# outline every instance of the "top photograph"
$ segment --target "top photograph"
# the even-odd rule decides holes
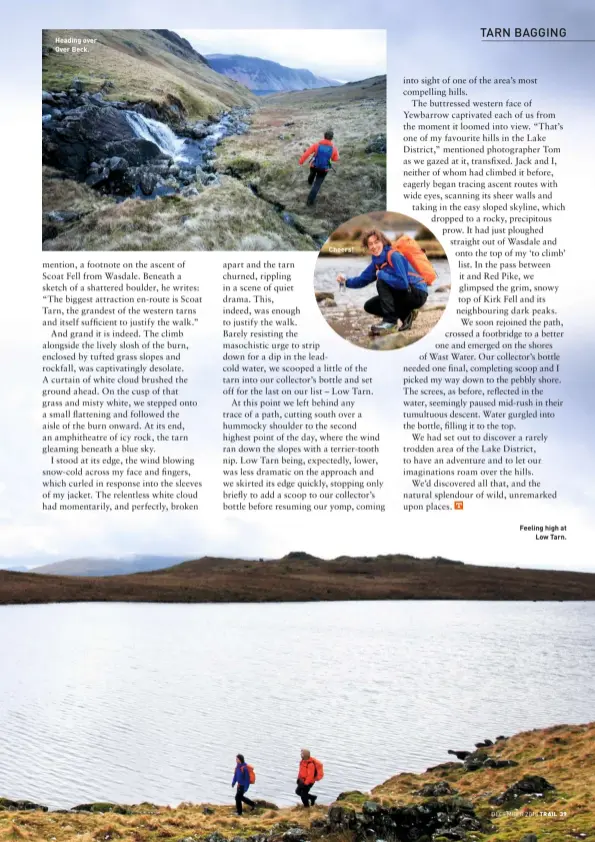
[[[319,250],[332,231],[347,218],[386,208],[386,35],[384,30],[155,30],[43,30],[42,51],[43,250],[65,251],[214,251]]]

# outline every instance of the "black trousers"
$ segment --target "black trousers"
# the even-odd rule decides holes
[[[384,281],[378,278],[376,286],[378,294],[367,301],[364,306],[365,311],[376,316],[380,316],[388,322],[396,323],[399,318],[402,322],[415,309],[421,308],[427,299],[427,291],[423,291],[411,286],[406,290],[395,289]]]
[[[309,793],[313,785],[313,784],[306,785],[300,782],[297,786],[296,790],[296,794],[300,796],[302,802],[305,807],[309,807],[311,805],[310,801],[311,797]]]
[[[243,786],[237,784],[235,798],[236,804],[236,808],[238,815],[242,815],[242,802],[253,808],[255,807],[255,803],[251,800],[245,796],[245,790]]]
[[[307,184],[312,185],[307,201],[308,206],[314,204],[318,193],[326,176],[328,171],[316,168],[311,166]]]

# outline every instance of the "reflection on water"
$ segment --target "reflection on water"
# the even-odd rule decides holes
[[[354,602],[274,605],[164,605],[121,604],[14,606],[0,608],[2,679],[0,686],[0,796],[28,798],[58,808],[92,800],[174,803],[184,800],[231,802],[231,782],[235,753],[242,752],[258,771],[254,795],[288,805],[297,800],[293,794],[300,747],[306,746],[325,763],[325,778],[318,787],[323,802],[346,789],[368,789],[400,770],[418,770],[449,759],[446,750],[468,748],[479,739],[557,723],[592,720],[595,677],[588,671],[595,634],[595,606],[591,604]]]

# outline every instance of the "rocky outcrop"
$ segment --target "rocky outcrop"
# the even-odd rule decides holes
[[[242,133],[248,129],[246,108],[236,108],[218,118],[196,122],[188,121],[182,101],[169,94],[162,103],[107,101],[102,92],[89,93],[74,84],[68,91],[42,93],[42,150],[44,163],[100,192],[122,197],[133,196],[147,198],[179,192],[191,187],[196,195],[203,187],[219,184],[219,178],[214,169],[215,147],[225,135]]]
[[[500,805],[516,803],[524,803],[543,796],[547,792],[555,791],[556,787],[541,776],[535,775],[527,775],[509,787],[502,793],[489,799],[491,804]]]
[[[27,800],[13,800],[6,798],[0,798],[0,810],[19,811],[34,811],[38,810],[44,812],[49,811],[47,806],[37,804]]]
[[[458,791],[452,788],[447,781],[438,781],[440,782],[426,784],[419,790],[414,793],[417,795],[428,798],[432,797],[432,798],[444,796],[457,795]]]
[[[334,805],[329,808],[327,826],[329,832],[334,833],[352,831],[357,839],[374,838],[385,839],[389,838],[403,842],[415,842],[424,838],[430,839],[438,836],[453,840],[464,839],[468,832],[485,829],[483,822],[476,814],[471,802],[458,798],[443,799],[431,799],[416,805],[385,807],[376,802],[370,801],[365,802],[361,812],[357,812],[352,808]]]

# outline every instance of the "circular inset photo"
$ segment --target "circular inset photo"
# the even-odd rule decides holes
[[[360,347],[375,350],[391,350],[404,347],[422,338],[437,324],[447,305],[451,287],[449,264],[444,249],[432,232],[417,220],[399,213],[379,211],[354,217],[341,225],[331,234],[321,249],[315,266],[314,281],[315,296],[321,313],[331,328],[343,338]]]

